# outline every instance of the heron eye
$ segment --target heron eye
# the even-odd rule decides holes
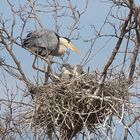
[[[65,37],[62,37],[68,41],[69,44],[71,42],[69,38]]]
[[[69,40],[68,40],[67,39],[68,43],[72,42]]]

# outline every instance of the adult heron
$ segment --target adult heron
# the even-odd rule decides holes
[[[58,34],[51,30],[45,29],[41,29],[43,30],[34,31],[29,33],[25,39],[23,41],[23,48],[24,48],[36,54],[41,56],[42,57],[48,57],[49,55],[54,56],[60,56],[65,54],[68,48],[74,51],[79,54],[80,52],[72,43],[69,38],[59,36]]]

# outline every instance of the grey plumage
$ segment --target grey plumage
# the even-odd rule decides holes
[[[74,46],[70,40],[71,39],[69,39],[65,37],[60,37],[58,34],[51,30],[46,29],[42,30],[41,30],[30,32],[27,36],[23,41],[22,47],[26,49],[43,57],[48,57],[48,55],[56,56],[60,56],[66,53],[67,48],[68,48],[78,53],[78,54],[80,53],[78,49],[74,47]]]
[[[81,75],[84,74],[83,67],[82,65],[77,65],[73,67],[73,77],[76,77]]]
[[[59,75],[53,74],[51,72],[50,76],[53,82],[58,82],[62,81],[69,80],[72,78],[78,77],[79,76],[83,74],[84,74],[83,67],[82,65],[77,65],[73,67],[69,64],[62,64],[61,71],[61,73]]]
[[[66,63],[67,64],[62,64],[61,71],[64,72],[66,70],[70,71],[72,74],[73,69],[71,65]]]
[[[73,67],[69,64],[63,64],[62,67],[60,77],[62,80],[66,80],[70,79],[74,77],[80,76],[80,75],[84,74],[83,67],[82,65],[77,65]]]
[[[63,64],[61,70],[61,72],[60,76],[61,80],[70,80],[68,79],[72,78],[72,74],[73,70],[72,66],[69,64]]]
[[[54,32],[50,30],[46,29],[44,30],[34,31],[28,34],[26,38],[23,41],[23,47],[26,48],[27,48],[35,53],[37,53],[42,56],[51,55],[51,54],[53,51],[57,51],[57,49],[59,46],[58,47],[59,43],[59,36]]]

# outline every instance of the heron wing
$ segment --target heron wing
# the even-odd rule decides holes
[[[27,48],[34,51],[36,47],[37,48],[40,50],[42,50],[50,52],[54,51],[58,46],[59,42],[59,36],[54,32],[50,30],[45,29],[47,30],[42,30],[30,32],[24,40],[23,43],[23,47]]]

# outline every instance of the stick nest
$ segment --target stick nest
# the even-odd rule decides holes
[[[86,126],[90,131],[95,131],[97,125],[104,122],[107,117],[111,119],[113,115],[120,117],[122,112],[122,107],[125,101],[128,100],[128,85],[124,78],[120,78],[120,76],[115,76],[109,80],[106,81],[102,86],[99,84],[99,80],[97,74],[94,73],[90,74],[85,74],[67,81],[63,81],[58,83],[51,84],[44,86],[33,87],[30,89],[30,93],[35,95],[33,100],[35,105],[34,111],[32,117],[32,122],[31,120],[32,126],[39,128],[45,128],[49,137],[59,131],[59,136],[62,136],[61,139],[70,139],[76,135],[79,132]],[[94,95],[97,88],[99,89],[98,94]]]

